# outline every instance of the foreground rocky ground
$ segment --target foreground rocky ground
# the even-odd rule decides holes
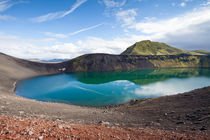
[[[91,139],[89,140],[100,139],[108,140],[110,139],[127,140],[131,139],[134,140],[136,139],[141,140],[154,139],[180,139],[184,140],[186,139],[197,140],[201,139],[206,140],[210,138],[209,135],[203,132],[196,132],[188,131],[182,132],[166,131],[155,129],[157,130],[147,129],[140,129],[128,128],[116,127],[110,126],[104,122],[100,125],[94,125],[74,124],[66,122],[58,121],[52,121],[40,119],[13,117],[0,116],[0,139],[15,139],[19,140],[24,139],[37,139],[41,140],[64,139]]]

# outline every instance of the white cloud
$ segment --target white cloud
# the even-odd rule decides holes
[[[51,38],[46,38],[41,40],[37,40],[25,39],[19,37],[7,35],[5,34],[0,34],[0,52],[1,52],[14,56],[21,58],[37,58],[42,59],[63,58],[73,58],[84,54],[91,53],[103,53],[118,54],[125,50],[126,48],[137,41],[145,39],[149,39],[150,38],[145,38],[145,36],[132,36],[129,38],[114,38],[110,40],[105,40],[101,38],[97,37],[88,37],[88,38],[84,40],[80,40],[76,42],[65,42],[67,43],[60,42],[55,39]]]
[[[8,15],[7,15],[0,15],[0,20],[14,20],[16,18]]]
[[[81,40],[77,42],[77,46],[78,46],[83,49],[82,50],[81,54],[92,53],[103,53],[118,54],[128,47],[129,45],[130,47],[131,42],[133,43],[132,39],[120,38],[115,38],[111,40],[105,40],[101,38],[95,37],[89,37],[85,40]]]
[[[180,3],[181,8],[182,7],[185,7],[187,5],[185,4],[187,3],[184,2]]]
[[[111,8],[116,7],[120,7],[124,6],[127,0],[103,0],[103,1],[106,6],[106,7]]]
[[[123,25],[130,25],[134,23],[135,22],[135,18],[137,15],[136,9],[128,9],[130,10],[120,11],[116,13],[116,18],[121,21],[123,21]]]
[[[205,16],[210,14],[210,9],[206,8],[205,8],[190,12],[183,15],[168,19],[155,21],[153,22],[139,22],[129,27],[135,29],[144,33],[150,34],[151,33],[167,33],[176,31],[181,29],[185,29],[190,26],[193,25],[197,25],[206,22],[210,20],[210,16]]]
[[[100,3],[105,5],[106,7],[104,13],[104,15],[108,17],[113,16],[115,16],[118,11],[121,10],[122,7],[126,4],[127,0],[99,0]]]
[[[144,19],[148,22],[154,21],[158,18],[154,17],[144,17]]]
[[[190,49],[194,49],[195,47],[194,42],[196,41],[202,44],[204,46],[197,46],[197,48],[200,47],[209,50],[207,47],[207,44],[210,43],[206,38],[206,36],[210,36],[209,32],[210,28],[207,23],[209,23],[210,21],[210,12],[210,8],[208,7],[203,7],[184,14],[171,18],[167,19],[159,20],[148,21],[134,22],[134,24],[128,26],[128,29],[134,29],[149,36],[154,40],[168,41],[168,43],[172,43],[173,45],[177,45],[175,42],[182,42],[183,45],[177,44],[179,45],[177,47],[185,48]],[[205,44],[201,43],[205,41]],[[190,38],[193,37],[195,38]],[[198,44],[197,42],[196,45]]]
[[[79,48],[78,48],[74,45],[71,43],[60,43],[56,40],[52,38],[47,38],[39,40],[24,39],[16,36],[12,36],[0,33],[0,52],[2,52],[16,57],[23,58],[38,58],[42,59],[59,58],[70,58],[72,54],[75,55],[79,55],[75,53],[77,52]],[[51,44],[53,45],[48,45]]]
[[[44,35],[55,38],[67,38],[68,36],[64,34],[60,34],[49,32],[45,32]]]
[[[78,7],[87,1],[88,0],[77,0],[75,4],[67,11],[56,12],[54,13],[49,13],[45,15],[33,18],[32,17],[32,21],[37,22],[43,22],[56,19],[62,18],[68,15],[78,8]]]
[[[210,0],[207,1],[202,3],[201,5],[204,6],[209,6],[210,4]]]
[[[170,4],[174,7],[177,6],[183,7],[186,7],[187,3],[192,2],[194,1],[192,0],[184,0],[180,3],[179,4],[174,2]]]

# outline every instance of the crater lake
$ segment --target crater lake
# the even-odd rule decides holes
[[[20,96],[31,99],[34,99],[40,101],[55,102],[64,103],[83,106],[90,106],[99,107],[111,105],[115,105],[122,104],[128,102],[133,99],[149,98],[176,94],[185,92],[190,91],[194,89],[201,88],[206,86],[210,86],[210,69],[198,69],[180,68],[175,69],[148,69],[132,71],[108,72],[83,72],[66,74],[62,74],[46,76],[42,76],[24,80],[17,82],[15,93]]]

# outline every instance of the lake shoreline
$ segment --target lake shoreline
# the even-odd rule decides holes
[[[147,69],[131,71],[99,72],[91,72],[69,73],[62,74],[50,75],[41,76],[19,81],[17,83],[15,94],[29,99],[33,99],[45,102],[62,103],[84,107],[95,107],[116,106],[120,104],[124,104],[128,103],[132,100],[159,97],[167,95],[174,95],[180,93],[187,92],[199,88],[210,86],[210,78],[210,71],[207,69],[203,69],[175,68],[167,69]],[[176,88],[180,86],[180,89]],[[144,90],[145,87],[148,90]]]

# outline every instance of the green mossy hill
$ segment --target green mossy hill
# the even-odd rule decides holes
[[[210,51],[200,50],[194,50],[196,51],[191,51],[193,52],[205,55],[210,55]]]
[[[197,55],[204,55],[203,53],[195,52],[187,51],[172,47],[164,43],[154,42],[153,42],[149,40],[145,40],[145,41],[138,42],[128,48],[123,52],[122,51],[121,55],[176,55],[180,54]]]

